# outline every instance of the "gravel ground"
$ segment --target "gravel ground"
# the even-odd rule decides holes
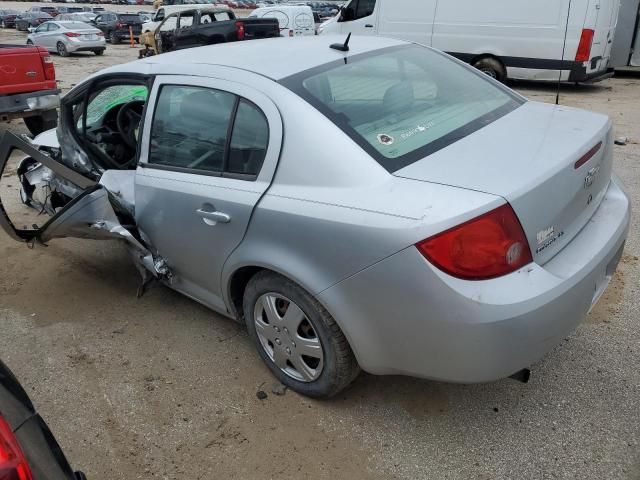
[[[138,277],[121,245],[68,239],[30,250],[0,234],[0,355],[22,380],[73,463],[94,479],[207,479],[334,478],[365,479],[538,479],[542,478],[591,479],[640,479],[640,284],[640,217],[634,213],[626,251],[614,282],[583,325],[534,367],[531,382],[525,385],[508,380],[482,385],[452,385],[398,377],[361,376],[352,388],[332,401],[314,402],[290,392],[278,397],[270,392],[274,381],[255,353],[242,327],[167,289],[156,287],[138,301],[135,296]],[[614,121],[617,135],[630,137],[629,145],[615,147],[615,172],[624,180],[637,213],[640,206],[640,77],[622,77],[591,86],[563,86],[562,103],[607,113]],[[109,65],[135,59],[138,49],[111,45],[103,58],[87,54],[64,58],[54,57],[62,90],[66,91],[88,74]],[[518,84],[515,88],[533,100],[553,101],[554,88],[538,84]],[[24,43],[24,35],[11,31],[0,32],[0,43]],[[0,129],[24,133],[23,124],[16,122]],[[269,396],[261,401],[255,395],[261,389]],[[10,175],[3,182],[16,182]]]

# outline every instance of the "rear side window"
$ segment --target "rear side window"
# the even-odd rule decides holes
[[[139,15],[135,14],[129,15],[125,14],[121,14],[120,16],[119,14],[119,20],[123,22],[132,23],[142,23],[141,19],[140,19]]]
[[[228,165],[227,171],[231,173],[249,175],[257,175],[265,158],[268,144],[269,132],[267,119],[258,107],[243,98],[239,103],[231,137]]]
[[[232,20],[233,18],[230,14],[229,12],[216,12],[218,13],[214,13],[215,20],[218,21],[223,21]]]
[[[349,62],[339,61],[284,79],[281,83],[300,95],[329,118],[390,172],[394,172],[459,140],[517,108],[524,100],[490,81],[482,75],[430,49],[414,45],[390,48],[349,58]]]

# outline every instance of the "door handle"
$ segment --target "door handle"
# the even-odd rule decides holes
[[[201,208],[196,210],[196,212],[199,216],[203,218],[204,223],[211,226],[215,225],[218,223],[229,223],[231,220],[231,216],[225,213],[217,211],[207,211]]]
[[[375,26],[372,24],[365,24],[365,28],[372,28]]]

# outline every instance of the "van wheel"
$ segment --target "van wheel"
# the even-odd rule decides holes
[[[473,66],[482,72],[491,77],[503,83],[506,81],[507,75],[506,70],[503,64],[495,58],[486,57],[480,59],[473,63]]]
[[[354,355],[344,335],[335,321],[319,302],[298,285],[286,278],[272,272],[263,271],[257,274],[250,280],[245,291],[243,301],[244,316],[248,331],[262,359],[280,382],[302,395],[317,398],[327,398],[335,395],[348,386],[357,376],[360,370]]]

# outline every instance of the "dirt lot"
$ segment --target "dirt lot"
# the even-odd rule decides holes
[[[362,375],[351,389],[332,401],[310,401],[291,392],[279,397],[270,393],[274,381],[255,353],[242,327],[167,289],[158,287],[137,301],[138,275],[120,244],[64,239],[32,250],[0,234],[0,357],[19,375],[73,463],[92,479],[285,479],[463,479],[525,478],[640,479],[640,261],[640,217],[634,213],[629,240],[620,270],[608,292],[578,331],[532,368],[532,381],[526,385],[507,380],[485,385],[451,385],[405,378]],[[615,123],[617,135],[630,137],[630,144],[615,148],[615,169],[630,191],[636,212],[640,211],[640,77],[615,78],[597,85],[562,87],[562,103],[608,113]],[[65,92],[87,75],[109,65],[134,60],[138,51],[125,46],[109,46],[103,58],[87,54],[55,59],[61,89]],[[519,83],[516,88],[533,100],[553,101],[553,87]],[[23,43],[25,35],[12,30],[0,32],[0,43]],[[0,131],[27,132],[18,121],[8,126],[0,125]],[[258,389],[270,394],[265,401],[256,399]],[[15,182],[15,177],[5,177],[2,182]]]

